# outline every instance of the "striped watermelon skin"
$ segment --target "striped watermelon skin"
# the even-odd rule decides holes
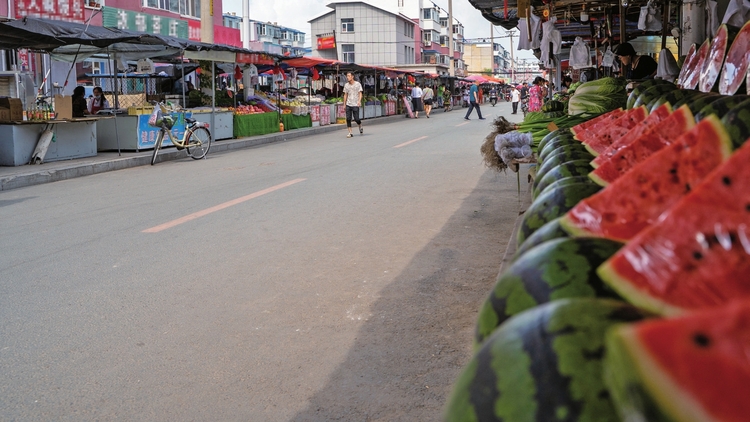
[[[574,136],[569,128],[562,128],[551,132],[544,137],[539,143],[537,147],[537,151],[541,152],[547,143],[552,140],[558,137],[572,137]]]
[[[561,136],[551,140],[545,144],[544,148],[537,150],[539,151],[538,158],[538,162],[543,162],[550,153],[555,150],[561,147],[565,146],[569,146],[575,148],[579,148],[585,150],[585,146],[584,146],[578,141],[571,137]]]
[[[589,177],[601,186],[606,186],[612,183],[636,165],[648,158],[656,152],[665,147],[695,126],[694,119],[687,106],[682,106],[670,115],[663,123],[656,126],[627,145],[614,152],[607,160],[602,159],[596,169],[590,173]]]
[[[558,179],[551,184],[546,187],[545,191],[553,189],[560,187],[578,183],[582,183],[591,184],[599,186],[591,180],[588,176],[569,176]],[[538,194],[532,192],[532,201],[538,197]]]
[[[606,330],[618,323],[639,321],[645,317],[643,313],[623,302],[603,299],[562,299],[527,310],[508,320],[489,337],[466,366],[455,383],[444,414],[445,422],[464,421],[583,421],[600,422],[617,421],[618,417],[603,383],[603,358],[606,353],[604,339]]]
[[[619,252],[601,266],[597,271],[604,280],[630,302],[659,314],[671,315],[693,310],[724,305],[733,300],[750,297],[750,283],[746,282],[750,270],[750,192],[747,188],[750,184],[750,143],[746,143],[723,164],[705,178],[691,193],[680,200],[655,224],[635,237]]]
[[[581,144],[574,144],[572,145],[564,145],[554,150],[547,155],[541,163],[537,171],[537,177],[542,178],[549,171],[555,167],[569,161],[576,160],[591,160],[594,158]]]
[[[674,143],[658,151],[623,175],[597,194],[583,200],[566,214],[561,223],[565,229],[573,235],[601,237],[622,241],[628,241],[644,229],[655,223],[661,214],[677,202],[697,185],[712,171],[728,158],[731,152],[731,144],[722,123],[715,116],[711,116],[678,138]]]
[[[715,115],[721,118],[734,108],[748,100],[750,96],[744,95],[736,95],[732,96],[723,97],[703,107],[699,112],[695,113],[695,121],[699,122],[707,117],[711,115]]]
[[[532,194],[536,197],[540,196],[546,189],[551,184],[560,179],[567,177],[588,175],[593,169],[590,165],[590,159],[579,159],[577,160],[572,160],[564,163],[547,172],[543,177],[535,179],[534,183],[532,186]]]
[[[750,414],[747,387],[750,383],[750,372],[748,368],[746,350],[750,349],[750,302],[739,301],[718,309],[696,312],[677,318],[654,320],[617,326],[606,337],[607,356],[605,360],[605,382],[620,413],[623,420],[643,420],[718,421],[745,422]]]
[[[694,97],[698,95],[706,95],[699,91],[693,90],[678,89],[670,92],[667,94],[659,98],[659,100],[654,104],[650,110],[650,112],[654,112],[656,110],[664,104],[669,104],[673,110],[676,109],[687,101]]]
[[[670,82],[665,84],[659,84],[646,89],[639,96],[634,103],[632,108],[636,108],[642,106],[646,106],[647,110],[651,110],[648,104],[656,101],[661,97],[669,93],[678,89],[678,87]]]
[[[596,273],[596,269],[622,247],[621,243],[604,239],[586,238],[557,238],[543,243],[529,250],[515,261],[499,276],[491,293],[480,309],[475,336],[475,346],[481,344],[499,325],[512,316],[527,309],[558,299],[582,297],[599,297],[618,298],[612,289],[606,286]]]
[[[559,222],[561,218],[557,218],[547,223],[537,230],[520,245],[518,247],[514,255],[514,260],[519,258],[526,252],[534,247],[551,240],[569,237],[568,234],[562,228]],[[579,182],[574,180],[580,177],[574,177],[572,178],[561,179],[565,185],[560,185],[563,186]],[[571,182],[566,182],[567,180],[571,180]]]
[[[634,88],[632,92],[629,94],[626,106],[627,109],[631,109],[635,107],[635,103],[643,92],[652,87],[658,85],[668,85],[673,83],[668,81],[660,79],[650,79],[643,82]]]

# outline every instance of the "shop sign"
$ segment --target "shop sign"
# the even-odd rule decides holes
[[[237,53],[236,57],[237,63],[247,63],[267,65],[271,65],[275,64],[275,63],[272,57],[262,53]]]
[[[153,34],[157,34],[186,39],[188,38],[188,24],[184,21],[160,16],[108,7],[102,7],[102,14],[103,26],[106,27],[138,31]]]
[[[82,0],[17,0],[15,3],[15,14],[18,18],[22,16],[82,23],[85,21],[83,2]]]
[[[28,71],[30,66],[29,59],[29,53],[27,49],[19,49],[18,52],[18,61],[20,66],[20,70],[24,71]]]
[[[330,36],[318,37],[317,40],[317,49],[320,50],[328,49],[332,49],[336,48],[335,38],[336,37],[332,35]]]
[[[319,117],[321,126],[328,125],[331,123],[331,118],[330,113],[331,109],[330,105],[321,105],[320,108],[320,115]]]
[[[148,122],[150,114],[138,115],[138,136],[137,149],[144,149],[153,148],[161,129],[149,125]],[[186,130],[185,117],[192,117],[192,113],[176,113],[177,117],[171,131],[174,136],[178,139],[182,139]],[[173,145],[169,138],[165,134],[165,139],[163,139],[162,146],[164,147]]]
[[[194,20],[188,20],[188,39],[194,41],[201,41],[201,25],[200,21]]]
[[[312,106],[310,107],[310,111],[311,121],[314,122],[319,122],[320,120],[320,114],[321,106],[317,105],[316,106]]]

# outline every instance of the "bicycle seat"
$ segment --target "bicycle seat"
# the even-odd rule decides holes
[[[185,118],[185,120],[188,124],[192,124],[196,122],[196,119],[192,118]]]

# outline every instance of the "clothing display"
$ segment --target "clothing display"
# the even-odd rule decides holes
[[[541,50],[541,60],[546,68],[550,68],[554,66],[554,64],[550,58],[550,53],[554,55],[560,54],[562,39],[560,31],[555,27],[556,17],[552,16],[548,21],[542,24],[542,39],[540,48]],[[550,51],[550,43],[553,45]]]
[[[518,50],[532,50],[540,47],[541,43],[541,18],[532,13],[528,22],[526,18],[521,18],[518,25],[519,35]],[[529,38],[529,26],[531,27],[530,36]]]

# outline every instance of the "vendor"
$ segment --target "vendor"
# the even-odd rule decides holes
[[[631,44],[626,42],[621,44],[616,47],[614,52],[618,57],[622,65],[622,75],[627,79],[644,79],[653,78],[657,71],[658,65],[656,61],[652,57],[644,55],[636,55],[636,51]]]
[[[109,109],[110,105],[108,101],[104,95],[101,87],[98,86],[93,88],[93,98],[91,98],[88,104],[88,114],[95,115],[100,110],[105,109]]]
[[[87,102],[85,98],[85,88],[82,86],[78,86],[73,90],[72,101],[72,117],[84,117],[87,112]]]

